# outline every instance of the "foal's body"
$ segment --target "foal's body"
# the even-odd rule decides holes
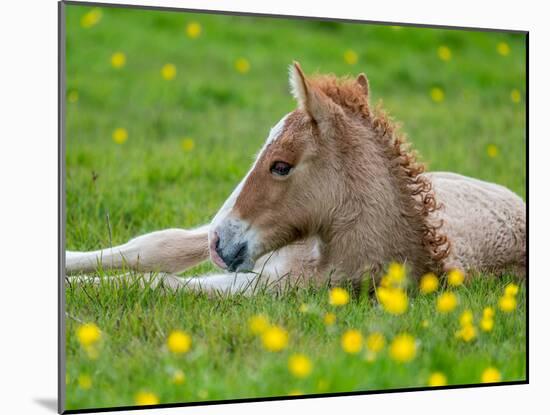
[[[173,286],[232,292],[248,291],[261,283],[276,287],[289,282],[338,283],[344,280],[360,281],[366,273],[378,278],[389,261],[405,262],[415,278],[427,272],[439,273],[454,270],[502,273],[509,270],[523,277],[526,264],[525,205],[521,198],[502,186],[446,172],[425,173],[386,117],[370,111],[368,105],[368,84],[363,74],[355,81],[323,77],[307,81],[297,64],[291,70],[291,85],[300,108],[286,116],[273,128],[253,167],[225,203],[210,224],[192,231],[173,229],[156,232],[136,238],[121,246],[88,253],[67,252],[67,272],[73,273],[94,271],[100,261],[104,268],[131,268],[146,272],[166,272],[166,281]],[[172,275],[206,260],[209,256],[215,264],[232,272],[201,277],[182,279]]]

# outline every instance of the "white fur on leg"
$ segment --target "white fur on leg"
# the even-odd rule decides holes
[[[185,278],[179,278],[182,282],[184,289],[191,289],[195,291],[200,291],[212,293],[233,294],[253,294],[255,289],[259,286],[260,276],[254,273],[225,273],[223,274],[214,274],[197,277]]]

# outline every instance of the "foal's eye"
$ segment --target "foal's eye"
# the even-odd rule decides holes
[[[290,172],[293,166],[285,162],[281,161],[275,161],[272,165],[270,169],[271,173],[277,176],[287,176]]]

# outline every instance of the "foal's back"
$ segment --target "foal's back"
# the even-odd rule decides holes
[[[445,259],[445,269],[459,268],[468,271],[481,271],[502,273],[508,270],[517,275],[525,276],[526,256],[526,205],[520,197],[503,186],[447,172],[426,173],[431,179],[437,200],[443,206],[434,215],[436,219],[443,219],[442,231],[449,238],[451,245],[450,255]]]

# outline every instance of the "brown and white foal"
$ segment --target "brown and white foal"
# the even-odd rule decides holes
[[[223,205],[210,224],[194,230],[169,229],[140,236],[123,245],[93,252],[66,252],[66,269],[69,274],[94,271],[100,263],[103,268],[130,268],[145,272],[160,272],[169,285],[215,291],[240,292],[249,290],[260,280],[276,286],[295,281],[339,283],[346,279],[357,283],[365,275],[379,276],[389,261],[405,262],[414,278],[430,271],[439,273],[455,268],[468,272],[475,271],[501,273],[508,270],[524,277],[526,265],[526,207],[522,199],[502,186],[446,172],[426,173],[387,117],[369,106],[369,89],[367,79],[362,73],[355,79],[339,79],[333,76],[306,78],[296,62],[290,69],[290,85],[299,107],[285,116],[273,127],[253,166]],[[174,275],[209,258],[226,273],[190,278],[179,278]]]

